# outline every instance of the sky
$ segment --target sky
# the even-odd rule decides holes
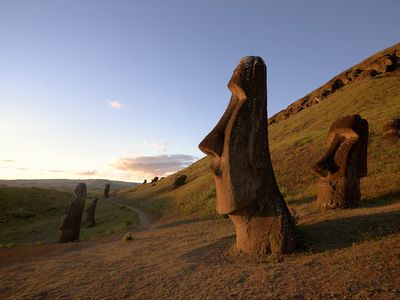
[[[218,1],[160,0],[135,1],[69,0],[34,1],[0,0],[0,179],[81,178],[102,178],[139,182],[146,178],[171,174],[204,156],[197,148],[200,141],[215,125],[225,110],[230,98],[230,93],[226,86],[242,56],[253,55],[262,56],[267,65],[268,103],[268,115],[271,116],[326,82],[337,74],[375,53],[400,41],[399,0],[343,0],[331,1],[309,0],[251,1],[223,0]]]

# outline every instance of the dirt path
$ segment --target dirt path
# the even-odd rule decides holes
[[[140,210],[136,208],[135,207],[120,203],[117,199],[107,198],[109,199],[104,199],[107,201],[120,207],[124,207],[136,213],[138,217],[139,221],[139,227],[138,225],[137,229],[143,229],[141,230],[147,229],[150,227],[151,223],[150,219]]]

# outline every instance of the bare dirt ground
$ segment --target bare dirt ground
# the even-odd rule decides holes
[[[366,237],[355,244],[350,240],[340,244],[330,242],[329,235],[333,228],[340,228],[335,238],[351,236],[344,228],[348,225],[358,226],[381,215],[390,225],[397,226],[400,206],[396,204],[382,208],[372,216],[363,216],[363,209],[348,211],[340,218],[331,219],[332,212],[328,212],[325,220],[319,222],[308,215],[309,224],[301,225],[305,233],[313,242],[312,250],[307,247],[294,254],[282,257],[254,259],[236,253],[231,249],[234,242],[234,227],[228,219],[177,222],[166,224],[153,224],[149,229],[133,231],[134,240],[125,241],[121,239],[125,231],[100,240],[74,243],[16,247],[12,249],[0,249],[0,299],[342,299],[346,298],[363,299],[400,299],[400,232],[384,232],[377,238]],[[372,220],[370,226],[376,226]],[[321,228],[315,232],[315,226]]]

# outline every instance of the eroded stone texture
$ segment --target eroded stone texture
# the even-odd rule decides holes
[[[317,206],[320,208],[350,208],[357,207],[360,202],[360,178],[367,176],[367,155],[368,137],[369,131],[368,126],[368,122],[359,115],[350,115],[334,121],[328,133],[328,148],[322,158],[312,168],[312,172],[319,177],[317,184]]]
[[[104,196],[105,198],[109,198],[110,197],[109,192],[110,194],[110,185],[108,182],[105,186],[104,192]]]
[[[88,228],[95,226],[96,222],[94,217],[98,199],[96,197],[91,203],[89,207],[86,210],[87,214],[86,225]]]
[[[217,201],[216,210],[221,214],[227,214],[234,224],[236,229],[236,248],[244,252],[259,255],[270,253],[288,253],[293,251],[295,246],[294,227],[292,218],[281,194],[277,186],[271,162],[268,142],[266,79],[266,67],[261,57],[244,57],[235,70],[229,83],[228,87],[232,94],[228,107],[216,126],[199,145],[201,151],[213,158],[212,169],[216,185]]]
[[[59,225],[60,235],[59,241],[60,243],[76,241],[79,241],[81,223],[83,211],[85,205],[86,193],[86,184],[82,183],[79,183],[75,190],[74,195],[72,200],[66,208],[63,215],[60,226]]]

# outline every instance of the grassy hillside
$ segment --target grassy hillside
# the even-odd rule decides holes
[[[67,192],[37,188],[2,187],[0,190],[0,245],[5,246],[9,246],[22,244],[43,243],[50,243],[57,242],[59,233],[58,228],[64,208],[71,200],[72,194]],[[137,223],[137,219],[133,213],[125,209],[121,209],[112,204],[100,199],[97,205],[95,217],[96,221],[96,226],[92,228],[85,228],[86,213],[84,211],[81,233],[81,240],[90,239],[95,239],[101,236],[120,230]],[[85,202],[87,208],[92,200],[90,194]]]
[[[368,169],[369,175],[361,181],[362,196],[364,203],[375,200],[380,197],[391,197],[400,191],[400,142],[393,144],[385,144],[382,135],[382,129],[389,119],[400,116],[400,72],[396,71],[387,74],[365,79],[344,87],[326,98],[323,102],[303,110],[287,119],[269,126],[269,141],[273,165],[279,186],[289,204],[296,206],[315,201],[315,185],[316,179],[309,171],[311,167],[323,153],[325,149],[327,132],[333,120],[344,115],[358,113],[369,121],[370,131],[368,155]],[[207,158],[203,158],[189,167],[154,184],[140,185],[131,189],[123,190],[117,193],[127,203],[132,203],[140,207],[157,218],[168,219],[183,219],[199,217],[214,217],[215,192],[213,179],[208,167],[211,161]],[[175,176],[183,174],[188,176],[187,184],[175,190],[172,189]]]

